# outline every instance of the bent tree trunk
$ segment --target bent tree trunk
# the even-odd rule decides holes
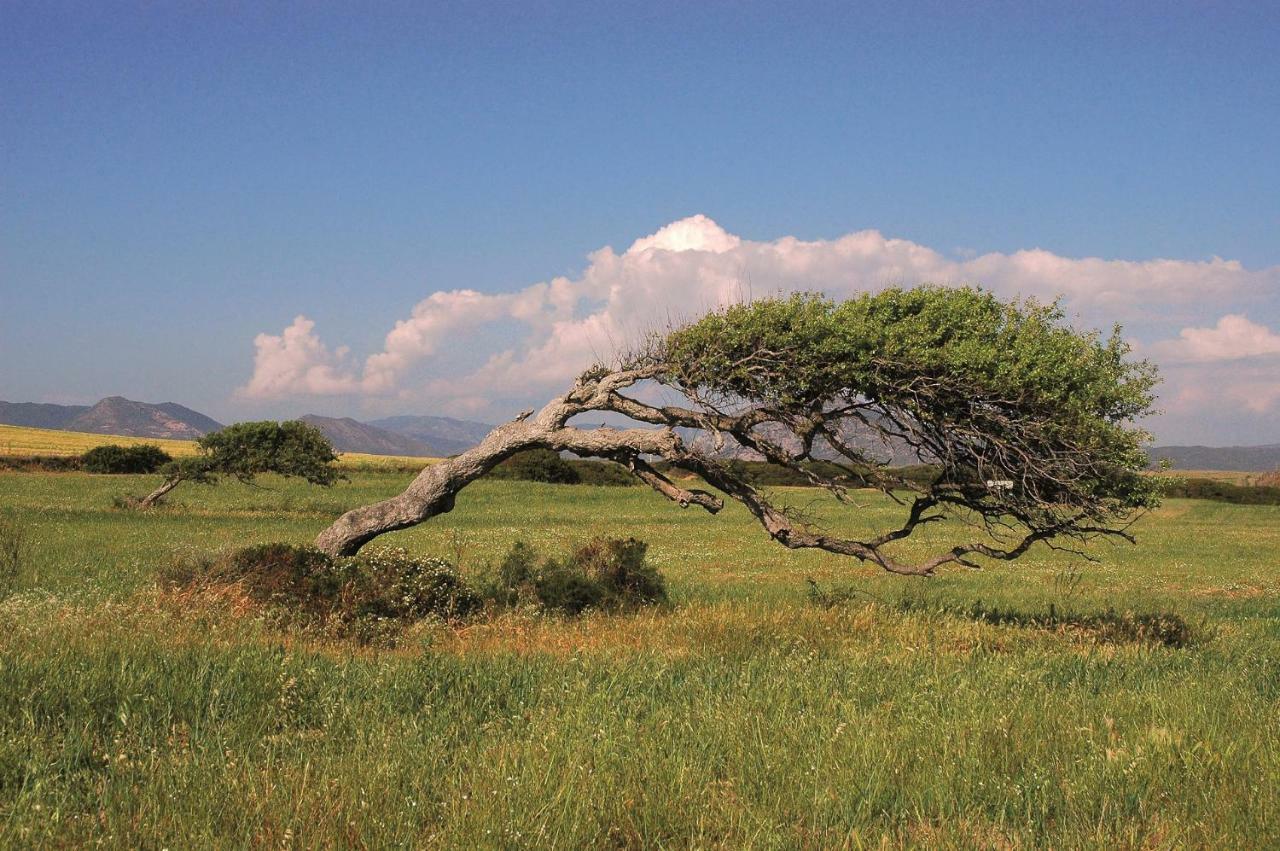
[[[457,456],[425,468],[403,493],[386,500],[348,511],[317,537],[316,547],[333,556],[353,556],[365,543],[386,532],[407,528],[453,509],[456,493],[513,454],[533,447],[607,458],[626,465],[632,473],[680,505],[698,504],[714,513],[724,505],[721,500],[705,492],[682,489],[642,461],[641,454],[668,456],[680,448],[680,438],[671,430],[598,428],[584,429],[564,426],[569,417],[588,409],[580,398],[585,390],[581,385],[549,404],[533,419],[527,413],[493,430],[479,445]]]
[[[167,479],[157,488],[141,500],[138,506],[141,509],[148,509],[154,507],[162,498],[176,487],[183,479],[179,477],[175,477]]]

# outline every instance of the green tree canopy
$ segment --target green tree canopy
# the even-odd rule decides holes
[[[1005,301],[980,288],[900,287],[839,302],[816,293],[763,299],[714,311],[695,322],[656,335],[638,353],[588,369],[564,394],[494,430],[478,447],[423,471],[402,495],[346,513],[316,540],[330,553],[351,553],[382,532],[411,525],[451,509],[456,492],[505,458],[533,447],[613,459],[675,502],[720,511],[721,497],[675,483],[648,463],[655,455],[745,505],[772,537],[789,548],[817,548],[880,565],[891,572],[926,576],[949,562],[973,566],[973,556],[1014,560],[1037,542],[1072,549],[1095,535],[1124,535],[1133,517],[1157,503],[1159,482],[1142,474],[1148,437],[1137,422],[1150,412],[1157,376],[1151,364],[1133,359],[1117,328],[1109,336],[1071,328],[1058,305],[1025,300]],[[871,482],[903,506],[906,517],[899,527],[856,538],[841,538],[816,527],[746,480],[726,459],[735,444],[818,484],[857,511],[847,492],[851,482]],[[954,518],[975,527],[974,538],[921,561],[905,562],[893,549],[921,525]],[[574,428],[567,424],[580,413],[610,411],[653,428]],[[905,460],[925,462],[937,471],[932,479],[901,475],[892,466]],[[657,382],[683,401],[656,405],[651,393],[627,392]]]
[[[259,421],[238,423],[203,436],[197,441],[199,454],[174,460],[163,467],[164,483],[141,502],[142,507],[150,507],[182,481],[210,484],[225,475],[247,482],[259,474],[272,473],[284,476],[302,478],[311,483],[326,486],[333,484],[341,475],[334,465],[337,457],[330,442],[317,428],[301,421]]]

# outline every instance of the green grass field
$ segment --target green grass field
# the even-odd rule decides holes
[[[1264,848],[1280,843],[1280,509],[1176,500],[1141,522],[1137,547],[1100,545],[1093,565],[1045,550],[980,573],[956,569],[930,581],[887,576],[824,553],[791,553],[772,543],[736,505],[717,517],[674,507],[646,489],[480,482],[461,493],[455,512],[387,539],[414,551],[450,556],[475,571],[521,537],[550,555],[596,534],[642,537],[671,585],[669,610],[569,620],[513,612],[460,627],[423,626],[395,650],[375,650],[276,631],[236,596],[164,593],[154,577],[176,553],[277,540],[307,542],[342,509],[397,492],[410,475],[370,469],[329,490],[278,480],[178,489],[168,509],[144,515],[112,508],[114,495],[145,492],[155,478],[0,472],[0,514],[28,529],[33,544],[16,594],[0,604],[0,843],[10,847],[555,847],[835,848],[844,847]],[[1085,631],[991,625],[962,613],[978,603],[1015,612],[1173,611],[1192,622],[1197,640],[1185,649],[1100,642]],[[887,522],[892,506],[869,494],[861,510],[843,518],[810,490],[786,496],[846,532]],[[859,592],[847,604],[821,609],[806,600],[806,578]],[[932,529],[919,551],[955,530]]]

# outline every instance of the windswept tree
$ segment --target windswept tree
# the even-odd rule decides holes
[[[183,481],[210,485],[226,475],[244,482],[252,481],[257,474],[274,473],[288,477],[300,477],[311,483],[330,486],[340,475],[333,463],[338,459],[329,441],[317,428],[300,421],[277,422],[260,421],[238,423],[203,436],[198,441],[198,454],[168,462],[160,471],[164,478],[162,484],[139,502],[139,508],[151,508]]]
[[[926,287],[889,290],[839,303],[812,293],[731,306],[658,336],[615,365],[590,367],[562,396],[497,428],[470,451],[423,470],[401,495],[345,513],[317,538],[317,546],[332,555],[350,555],[379,534],[412,526],[451,509],[459,490],[514,453],[538,447],[613,460],[674,502],[719,512],[725,496],[743,504],[771,537],[788,548],[816,548],[878,565],[897,574],[929,575],[950,562],[975,567],[974,556],[1014,560],[1038,542],[1074,550],[1094,536],[1124,536],[1133,518],[1157,502],[1157,483],[1143,475],[1147,434],[1134,424],[1151,410],[1156,373],[1147,362],[1131,360],[1117,328],[1109,337],[1073,330],[1058,307],[1029,301],[1004,302],[981,289]],[[859,538],[838,537],[811,525],[736,474],[716,449],[728,440],[807,477],[857,512],[846,491],[848,481],[870,482],[902,505],[903,519],[896,527]],[[920,528],[949,517],[968,522],[970,538],[919,562],[894,558],[894,545]],[[935,466],[936,476],[923,483],[894,475],[885,446],[907,451]],[[569,420],[588,412],[612,412],[634,420],[636,428],[576,428]],[[656,457],[697,476],[715,492],[678,485],[649,462]],[[652,404],[635,391],[647,384],[665,386],[683,401],[679,404]],[[839,458],[842,475],[820,475],[814,454]],[[687,442],[690,429],[711,437]]]

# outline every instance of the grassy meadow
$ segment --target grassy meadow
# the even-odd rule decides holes
[[[977,573],[957,568],[929,581],[892,577],[824,553],[791,553],[771,542],[737,505],[716,517],[675,507],[648,490],[483,481],[463,491],[452,513],[386,539],[411,551],[446,556],[475,572],[521,538],[550,556],[595,535],[637,536],[668,579],[673,605],[636,614],[565,619],[515,611],[459,625],[423,625],[393,649],[374,649],[278,630],[236,595],[167,592],[155,577],[176,556],[267,541],[308,541],[341,510],[399,491],[412,474],[363,468],[330,490],[265,477],[257,485],[182,486],[166,509],[143,515],[113,507],[113,496],[147,491],[156,477],[0,472],[0,516],[27,529],[31,544],[14,594],[0,604],[0,844],[10,847],[335,847],[1070,848],[1277,847],[1280,835],[1280,507],[1174,500],[1138,525],[1138,546],[1100,544],[1093,565],[1045,549]],[[1085,628],[1018,625],[1020,615],[1108,611],[1177,612],[1193,626],[1194,642],[1180,648],[1101,640]],[[895,507],[868,493],[859,510],[839,512],[812,490],[791,490],[786,499],[847,533],[890,523]],[[849,599],[826,608],[807,599],[808,579]],[[932,528],[904,549],[924,553],[957,530]],[[993,610],[1012,615],[1003,624],[972,615]]]

